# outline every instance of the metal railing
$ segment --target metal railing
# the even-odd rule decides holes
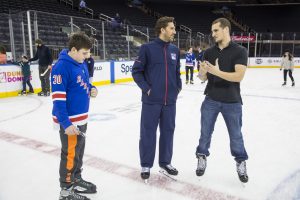
[[[82,29],[78,26],[79,25],[74,24],[72,19],[74,18],[71,18],[71,22],[70,20],[69,24],[71,27],[71,33],[78,32]],[[74,29],[75,26],[76,29]]]
[[[73,9],[74,8],[73,4],[74,6],[73,1],[74,0],[60,0],[60,4],[62,2],[66,4],[66,5],[70,5],[72,8]]]
[[[181,31],[185,32],[189,34],[189,46],[192,46],[192,29],[186,26],[182,25],[180,25],[180,31]]]
[[[138,33],[146,37],[147,39],[147,41],[148,43],[150,38],[148,28],[147,29],[147,33],[145,33],[135,28],[134,27],[133,31]]]
[[[89,14],[90,16],[91,14],[92,19],[94,15],[94,11],[90,8],[86,7],[84,9],[85,13]]]
[[[110,17],[104,14],[100,13],[98,17],[99,17],[99,19],[108,23],[110,23],[112,19],[112,17]]]
[[[13,57],[18,57],[22,54],[33,56],[35,51],[34,40],[38,37],[44,41],[45,45],[49,46],[53,51],[55,60],[60,50],[67,47],[68,37],[68,33],[61,30],[68,27],[69,34],[72,26],[74,32],[86,26],[87,30],[91,30],[92,34],[86,33],[94,38],[92,53],[104,60],[115,59],[131,59],[137,56],[139,45],[154,39],[154,30],[151,28],[135,26],[128,27],[127,30],[122,28],[114,31],[109,23],[104,23],[110,21],[111,17],[103,15],[101,15],[102,20],[99,24],[99,19],[92,19],[34,11],[28,11],[14,14],[9,19],[9,15],[1,15],[1,20],[5,22],[5,26],[8,34],[1,36],[7,38],[1,39],[1,43],[5,46],[8,52],[12,52]],[[289,49],[295,56],[300,56],[300,33],[233,33],[233,40],[248,49],[249,57],[273,57],[281,56],[285,50]],[[214,43],[210,35],[198,32],[192,37],[183,30],[191,31],[185,26],[181,26],[181,32],[177,31],[176,39],[173,43],[181,49],[185,49],[189,46],[206,48]]]
[[[96,35],[97,30],[95,30],[97,29],[92,26],[88,24],[84,24],[84,26],[86,26],[90,28],[90,31],[92,35]]]

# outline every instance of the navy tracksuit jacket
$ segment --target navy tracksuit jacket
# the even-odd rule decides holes
[[[175,126],[176,104],[177,97],[182,87],[182,84],[180,76],[180,56],[179,49],[174,45],[157,38],[152,42],[142,45],[138,57],[133,66],[132,73],[134,80],[141,89],[142,91],[142,106],[140,138],[139,144],[141,164],[142,167],[152,167],[154,162],[156,143],[156,132],[158,124],[160,128],[159,153],[159,165],[164,166],[171,163],[173,148],[173,138]],[[150,95],[146,94],[150,89]]]

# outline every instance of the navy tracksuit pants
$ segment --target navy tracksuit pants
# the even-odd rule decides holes
[[[171,162],[173,151],[173,138],[175,126],[176,104],[170,105],[150,104],[142,103],[141,124],[140,137],[139,146],[141,167],[152,167],[153,165],[155,155],[156,143],[156,133],[158,125],[160,129],[159,148],[159,165],[164,166],[170,164]]]

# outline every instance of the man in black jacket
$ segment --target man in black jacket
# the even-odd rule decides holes
[[[180,76],[180,58],[179,49],[171,43],[173,41],[175,33],[174,17],[162,17],[156,22],[155,31],[158,37],[152,42],[142,45],[138,57],[133,66],[132,73],[134,80],[142,91],[142,110],[140,136],[139,148],[140,152],[140,162],[142,168],[141,175],[142,179],[148,180],[150,173],[150,169],[153,165],[155,155],[156,141],[156,132],[158,125],[160,129],[159,152],[159,165],[165,172],[171,175],[177,175],[178,173],[177,169],[172,166],[171,162],[173,151],[173,139],[175,127],[176,103],[177,97],[182,87],[182,84]]]
[[[33,58],[29,59],[29,62],[37,60],[40,60],[38,61],[39,67],[39,75],[41,83],[42,91],[37,95],[42,96],[49,96],[50,94],[50,83],[49,79],[51,66],[53,61],[51,53],[49,48],[42,43],[44,42],[40,39],[36,39],[35,42],[36,47],[37,45],[37,50],[35,55]]]

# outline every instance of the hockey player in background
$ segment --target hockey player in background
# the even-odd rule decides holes
[[[96,88],[89,83],[89,75],[87,67],[83,60],[89,57],[92,44],[88,36],[82,33],[75,33],[70,38],[68,48],[62,51],[57,62],[52,69],[51,78],[53,109],[52,113],[54,123],[60,126],[61,152],[61,156],[59,172],[60,176],[60,182],[61,190],[59,200],[88,200],[90,199],[77,193],[97,193],[96,185],[83,179],[81,175],[85,145],[85,136],[87,129],[87,123],[89,107],[90,97],[96,97],[98,92]]]
[[[187,85],[190,80],[190,84],[194,84],[193,79],[193,75],[195,63],[195,57],[193,53],[193,49],[191,46],[186,54],[185,58],[186,58],[185,68],[186,74],[186,83]],[[190,73],[190,78],[189,76]]]
[[[160,129],[159,150],[159,165],[163,171],[169,175],[178,175],[178,170],[171,165],[171,161],[173,153],[173,139],[175,127],[176,103],[177,97],[182,88],[182,84],[180,76],[180,56],[179,49],[171,43],[174,39],[175,32],[174,17],[163,17],[158,19],[155,26],[155,31],[158,37],[152,42],[142,45],[137,59],[134,63],[132,71],[132,75],[136,83],[140,88],[142,92],[142,102],[141,121],[139,146],[141,170],[141,175],[142,179],[148,179],[150,175],[150,169],[153,165],[155,155],[156,143],[156,132],[158,125]]]

